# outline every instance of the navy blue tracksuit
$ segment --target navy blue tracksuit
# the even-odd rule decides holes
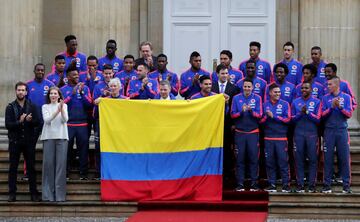
[[[291,107],[292,111],[292,120],[295,124],[294,139],[294,152],[296,172],[297,185],[303,187],[304,185],[304,170],[305,158],[309,158],[309,186],[312,187],[316,185],[317,162],[318,148],[318,124],[320,123],[321,115],[321,104],[320,100],[311,96],[307,99],[300,97],[294,100]],[[302,113],[302,107],[306,106],[306,113]]]
[[[235,142],[238,151],[237,156],[236,172],[237,176],[237,181],[238,185],[243,185],[245,178],[245,164],[246,162],[245,157],[247,153],[251,180],[252,184],[256,183],[258,176],[259,143],[259,122],[263,114],[261,105],[262,101],[261,97],[253,93],[252,93],[247,97],[243,96],[245,95],[241,93],[233,97],[231,109],[231,116],[234,120],[235,125],[236,129],[235,138]],[[251,107],[251,111],[243,111],[243,105]]]
[[[261,122],[264,123],[264,133],[265,135],[264,139],[265,143],[265,156],[266,168],[268,179],[269,184],[275,185],[276,179],[276,170],[278,165],[280,169],[282,180],[283,185],[289,185],[289,179],[290,175],[288,161],[288,152],[287,135],[288,125],[291,119],[290,112],[290,108],[289,103],[281,99],[273,104],[271,101],[265,102],[263,106],[264,116]],[[265,113],[269,111],[273,113],[273,118],[271,118]]]
[[[346,120],[351,117],[353,109],[351,103],[351,98],[347,93],[340,92],[337,96],[330,94],[325,95],[322,100],[322,116],[324,119],[325,124],[324,139],[324,186],[330,186],[333,173],[333,169],[334,151],[336,147],[338,153],[339,169],[341,169],[341,173],[343,182],[343,187],[347,189],[350,185],[351,180],[350,171],[350,164],[349,135],[347,129],[348,125]],[[339,99],[340,108],[338,107],[332,107],[332,101],[335,99]]]
[[[75,94],[72,94],[73,88],[79,86],[72,86],[68,84],[62,87],[61,91],[64,97],[64,101],[68,107],[69,119],[67,124],[68,126],[69,141],[68,146],[68,167],[69,169],[70,162],[74,159],[72,150],[73,148],[74,140],[76,137],[76,144],[79,151],[80,173],[81,176],[87,176],[88,170],[88,158],[89,140],[88,133],[87,120],[88,116],[87,111],[92,105],[92,100],[89,89],[86,85],[81,92],[78,88]]]

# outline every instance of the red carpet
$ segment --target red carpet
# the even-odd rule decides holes
[[[238,221],[255,222],[263,222],[267,220],[268,204],[268,192],[245,192],[223,191],[223,201],[143,201],[138,203],[138,212],[128,219],[127,222],[184,222],[202,222],[200,221],[213,222],[217,221],[226,222],[234,222]]]
[[[143,212],[139,212],[127,220],[127,222],[262,222],[266,221],[267,217],[267,213],[263,212],[233,212],[211,211],[145,211]]]

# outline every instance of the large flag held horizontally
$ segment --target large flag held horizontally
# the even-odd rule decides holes
[[[174,101],[152,100],[127,100],[103,99],[100,104],[101,179],[101,198],[106,201],[169,200],[221,200],[222,192],[222,158],[224,111],[224,98],[221,94],[201,99],[188,101],[182,100]]]

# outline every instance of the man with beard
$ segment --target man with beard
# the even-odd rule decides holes
[[[148,78],[149,66],[146,64],[139,64],[137,68],[138,78],[130,81],[127,91],[126,95],[132,99],[152,99],[157,95],[159,90],[157,81],[152,79]]]
[[[200,92],[199,79],[202,75],[210,76],[209,72],[201,68],[201,58],[200,54],[196,51],[195,51],[191,53],[189,63],[191,64],[191,68],[181,74],[180,81],[180,95],[186,99],[188,99],[195,94],[199,92]]]
[[[35,156],[34,128],[39,124],[36,108],[30,101],[26,99],[27,91],[27,85],[22,82],[18,82],[15,86],[16,96],[16,100],[11,103],[6,107],[5,118],[5,125],[8,130],[9,146],[9,174],[8,178],[9,184],[9,196],[8,201],[11,202],[16,201],[16,196],[17,186],[16,188],[17,172],[18,166],[21,153],[22,153],[27,164],[27,171],[29,178],[29,188],[31,195],[31,200],[34,201],[41,201],[40,200],[36,186]]]
[[[191,100],[195,99],[204,98],[210,96],[216,95],[216,93],[211,92],[212,84],[212,82],[209,76],[205,75],[204,75],[199,78],[200,87],[201,91],[195,94],[190,98]]]

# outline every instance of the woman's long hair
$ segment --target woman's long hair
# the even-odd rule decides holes
[[[51,89],[52,90],[56,90],[58,92],[59,96],[58,102],[60,102],[60,100],[63,100],[63,96],[59,88],[55,86],[52,86],[48,91],[47,95],[46,96],[46,103],[49,104],[51,103],[50,96]]]

